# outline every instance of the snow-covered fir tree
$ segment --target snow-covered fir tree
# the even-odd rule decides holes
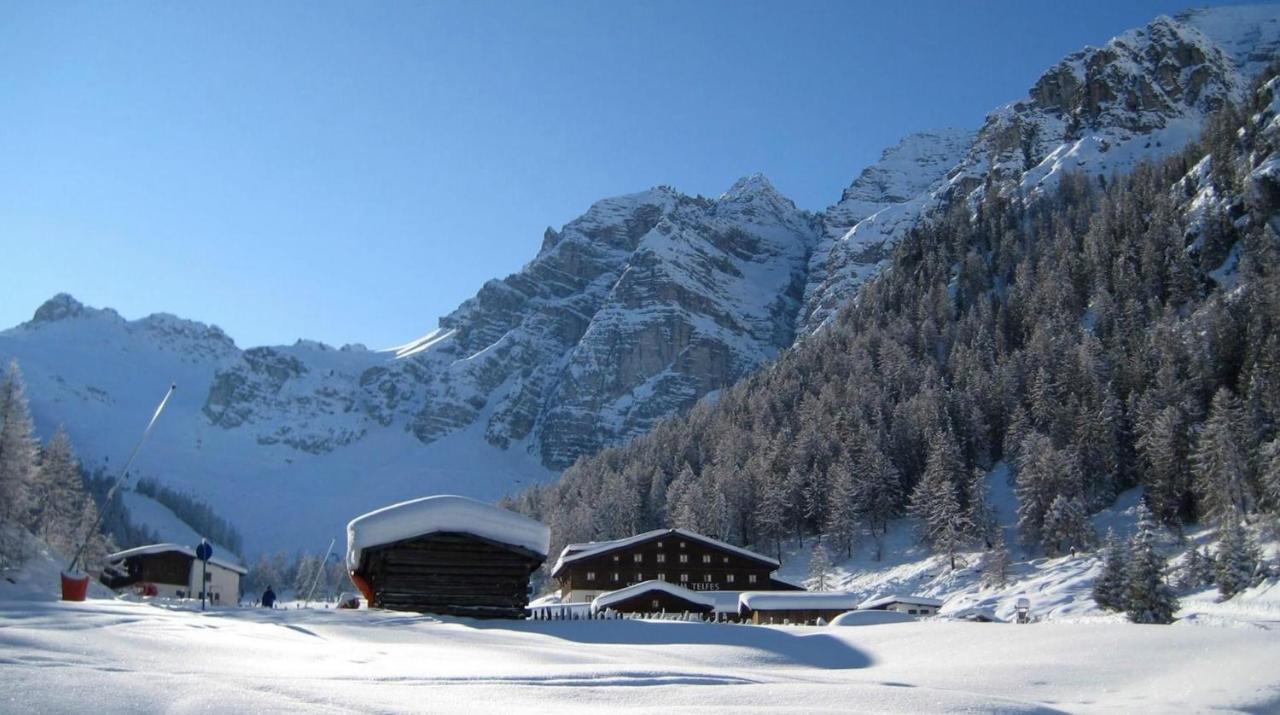
[[[1215,565],[1213,559],[1199,549],[1194,547],[1188,550],[1180,569],[1177,584],[1180,590],[1196,590],[1210,585],[1215,582]]]
[[[1224,519],[1219,533],[1220,539],[1215,559],[1215,574],[1219,592],[1223,600],[1229,599],[1252,584],[1255,578],[1259,560],[1258,549],[1237,515],[1229,513]]]
[[[1156,550],[1157,525],[1153,515],[1144,504],[1139,504],[1137,532],[1130,541],[1128,559],[1125,571],[1125,598],[1124,609],[1132,622],[1147,624],[1163,624],[1172,623],[1178,606],[1176,598],[1164,579],[1166,560]]]
[[[1199,434],[1192,457],[1195,489],[1202,506],[1202,514],[1220,521],[1232,516],[1250,513],[1255,505],[1255,494],[1251,482],[1243,432],[1245,420],[1243,409],[1237,397],[1227,387],[1221,387],[1215,394],[1210,405],[1208,417]]]
[[[1117,538],[1113,530],[1109,529],[1105,538],[1102,554],[1102,571],[1094,583],[1092,594],[1095,602],[1101,609],[1114,611],[1124,610],[1126,606],[1126,579],[1128,552],[1123,542]]]
[[[911,514],[919,520],[921,537],[937,551],[947,556],[951,568],[956,569],[956,557],[970,530],[967,515],[959,502],[957,482],[963,474],[961,464],[954,441],[949,433],[944,432],[936,436],[930,451],[925,471],[912,496]]]
[[[38,472],[39,443],[35,435],[20,370],[15,360],[10,366],[4,381],[0,386],[0,491],[0,525],[24,526],[28,524],[31,490]]]
[[[985,586],[1003,588],[1007,584],[1012,564],[1012,558],[1003,534],[1002,530],[996,529],[993,537],[991,546],[985,551],[982,562],[983,574],[982,579]]]
[[[1078,497],[1059,494],[1055,498],[1044,518],[1043,541],[1052,554],[1064,554],[1073,549],[1082,549],[1091,546],[1095,538],[1093,530]]]
[[[832,563],[826,547],[818,542],[811,551],[809,566],[809,586],[811,591],[827,591],[831,588],[832,568]]]

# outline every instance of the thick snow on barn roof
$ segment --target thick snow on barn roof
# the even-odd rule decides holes
[[[714,599],[710,597],[665,581],[657,580],[648,580],[613,591],[602,594],[593,600],[592,604],[593,610],[600,610],[608,608],[613,605],[648,592],[661,591],[684,600],[713,608],[716,604]]]
[[[756,611],[779,610],[833,610],[840,609],[851,610],[855,608],[859,598],[851,593],[835,592],[788,592],[766,591],[748,591],[740,594],[739,599],[740,606]]]
[[[165,553],[170,552],[179,552],[195,560],[196,554],[194,548],[171,543],[162,543],[137,547],[110,554],[105,558],[108,563],[116,562],[134,556]],[[247,574],[247,569],[236,563],[214,556],[208,561],[211,563],[243,575]]]
[[[909,605],[927,606],[936,608],[943,606],[943,601],[935,599],[917,596],[901,596],[896,595],[892,596],[877,597],[863,602],[857,606],[858,609],[863,610],[875,609],[890,605],[894,603],[901,603]]]
[[[403,502],[379,509],[352,520],[347,526],[348,540],[347,563],[351,570],[359,568],[361,550],[433,533],[452,532],[469,534],[501,543],[523,548],[544,556],[549,550],[550,530],[546,525],[522,515],[465,497],[452,495],[439,495]]]
[[[679,536],[737,554],[746,558],[770,565],[775,569],[780,566],[778,561],[743,548],[713,538],[680,528],[655,529],[629,537],[607,541],[569,544],[565,546],[551,572],[551,576],[556,576],[565,565],[581,559],[591,557],[667,535]]]

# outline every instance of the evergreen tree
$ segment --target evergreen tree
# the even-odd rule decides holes
[[[1193,546],[1188,550],[1180,571],[1178,586],[1181,590],[1195,590],[1214,583],[1215,577],[1213,560]]]
[[[831,585],[832,566],[830,557],[826,548],[820,543],[816,543],[811,553],[809,568],[810,591],[828,591]]]
[[[828,481],[832,486],[828,513],[825,526],[833,547],[842,551],[846,557],[851,557],[857,530],[856,493],[852,466],[844,454],[833,464]]]
[[[924,475],[913,492],[911,512],[920,522],[920,528],[923,539],[935,549],[948,557],[951,569],[956,569],[956,555],[970,529],[966,514],[959,503],[956,484],[957,473],[962,469],[955,445],[949,434],[944,432],[936,436],[928,458]]]
[[[1146,624],[1171,624],[1178,606],[1176,598],[1163,579],[1167,561],[1156,550],[1157,526],[1152,514],[1144,505],[1140,505],[1138,529],[1130,542],[1128,562],[1125,575],[1125,610],[1131,621]]]
[[[1223,520],[1223,525],[1220,531],[1220,541],[1215,561],[1216,580],[1222,600],[1229,599],[1252,584],[1259,560],[1258,550],[1239,519],[1233,516],[1229,516]]]
[[[986,474],[981,468],[975,468],[972,472],[966,491],[967,495],[966,518],[975,539],[979,540],[987,549],[993,548],[999,529],[995,511],[987,499]]]
[[[25,525],[30,507],[30,492],[38,470],[38,442],[35,436],[19,368],[14,360],[3,384],[3,391],[0,395],[0,405],[4,407],[0,427],[0,525]]]
[[[1280,513],[1280,437],[1263,446],[1259,451],[1260,482],[1267,507],[1273,513]]]
[[[1058,494],[1045,517],[1044,530],[1044,541],[1052,552],[1062,554],[1070,550],[1087,547],[1093,543],[1094,534],[1084,509],[1077,497]]]
[[[996,529],[991,545],[984,554],[983,561],[983,582],[985,586],[1003,588],[1007,583],[1012,563],[1012,559],[1001,529]]]
[[[1249,476],[1249,467],[1244,450],[1243,413],[1239,400],[1224,386],[1215,393],[1210,408],[1209,415],[1196,442],[1192,460],[1196,492],[1200,499],[1203,515],[1221,521],[1234,513],[1249,514],[1255,506],[1255,498]]]
[[[1102,572],[1095,581],[1092,594],[1097,605],[1105,610],[1117,611],[1126,609],[1126,576],[1128,553],[1123,543],[1117,538],[1112,530],[1108,530],[1102,555],[1103,562]]]
[[[66,557],[73,553],[89,524],[82,521],[87,515],[96,520],[96,509],[85,489],[79,466],[69,438],[64,429],[60,428],[44,450],[31,494],[29,520],[33,533]]]

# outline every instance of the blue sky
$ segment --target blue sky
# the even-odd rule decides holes
[[[740,176],[760,170],[800,206],[817,210],[831,204],[859,170],[909,131],[945,126],[977,127],[993,107],[1021,97],[1043,70],[1067,53],[1183,7],[1184,3],[1129,0],[1122,2],[657,2],[432,2],[4,3],[0,14],[0,327],[22,322],[44,300],[60,290],[134,318],[159,310],[220,325],[243,347],[308,339],[386,347],[425,333],[485,281],[517,270],[536,253],[545,226],[562,226],[600,198],[667,183],[687,192],[718,196]]]

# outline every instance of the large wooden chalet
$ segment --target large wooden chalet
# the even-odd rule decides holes
[[[535,520],[486,504],[458,496],[435,496],[397,504],[357,518],[349,524],[347,562],[353,583],[361,590],[371,607],[483,618],[522,618],[528,602],[530,576],[545,560],[549,542],[549,528]]]
[[[693,592],[724,591],[804,590],[772,576],[781,564],[776,560],[713,538],[682,529],[660,529],[617,540],[572,544],[565,547],[550,574],[560,584],[559,603],[590,603],[600,595],[649,581],[668,582]]]

